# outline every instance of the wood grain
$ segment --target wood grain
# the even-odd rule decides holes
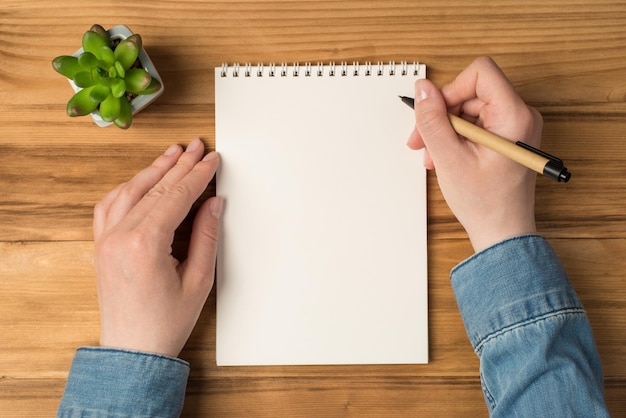
[[[191,1],[159,2],[85,1],[70,6],[51,0],[4,0],[0,16],[0,352],[0,416],[49,416],[55,413],[75,347],[97,344],[99,320],[92,265],[91,219],[94,205],[114,186],[127,180],[174,142],[184,144],[199,135],[212,150],[215,142],[213,68],[224,62],[264,62],[419,61],[427,63],[429,76],[439,86],[449,81],[478,55],[492,55],[511,79],[521,96],[544,114],[543,149],[564,159],[573,176],[567,185],[537,179],[537,225],[558,252],[587,310],[603,361],[607,401],[613,416],[626,416],[626,209],[626,5],[626,1],[471,1],[302,1]],[[215,299],[212,295],[182,356],[192,364],[184,416],[359,416],[487,416],[478,379],[478,363],[465,334],[448,281],[449,269],[472,253],[464,233],[443,201],[434,173],[429,173],[429,266],[430,364],[418,366],[352,366],[216,368],[215,363]],[[81,35],[93,22],[107,26],[125,23],[140,34],[167,87],[164,96],[136,118],[130,131],[97,128],[88,118],[70,119],[63,112],[71,93],[66,81],[50,68],[53,56],[75,52]],[[183,252],[190,223],[185,221],[177,238],[177,251]],[[204,197],[216,193],[212,184]]]

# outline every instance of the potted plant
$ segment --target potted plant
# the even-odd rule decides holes
[[[142,46],[142,37],[138,34],[133,34],[127,26],[119,25],[107,30],[96,24],[83,34],[81,49],[71,56],[65,55],[54,58],[52,64],[54,69],[67,78],[75,92],[74,96],[67,103],[67,114],[72,117],[90,114],[97,125],[103,127],[113,124],[125,130],[131,126],[133,116],[161,95],[164,88],[156,69]]]

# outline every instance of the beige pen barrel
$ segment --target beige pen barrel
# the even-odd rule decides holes
[[[452,126],[456,132],[471,141],[484,146],[507,157],[512,160],[541,174],[544,174],[544,169],[550,160],[545,157],[532,152],[519,146],[512,142],[485,130],[461,118],[451,114],[447,114]]]

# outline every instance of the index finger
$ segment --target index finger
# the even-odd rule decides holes
[[[482,57],[477,59],[458,75],[454,81],[442,88],[442,92],[449,112],[459,115],[469,120],[473,123],[491,132],[513,141],[522,140],[536,147],[540,141],[541,123],[540,118],[531,110],[516,92],[514,87],[496,63],[490,57]]]
[[[101,200],[94,209],[94,220],[93,224],[94,236],[96,241],[105,230],[118,224],[137,203],[147,191],[163,178],[163,177],[175,164],[181,151],[179,145],[172,145],[148,167],[142,170],[138,173],[129,181],[118,186]]]
[[[464,103],[477,98],[481,101],[487,104],[497,102],[504,104],[511,101],[517,101],[519,98],[513,86],[506,76],[494,61],[488,57],[479,57],[465,69],[449,84],[443,87],[441,91],[449,108],[453,108],[458,107]]]
[[[208,154],[191,169],[188,174],[176,183],[163,188],[155,187],[143,198],[147,201],[151,200],[151,209],[144,214],[142,223],[156,229],[170,238],[188,214],[193,204],[204,191],[215,174],[219,163],[219,156],[215,151]],[[140,211],[142,206],[140,202],[135,209]]]

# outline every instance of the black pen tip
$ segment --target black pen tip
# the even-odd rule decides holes
[[[400,96],[399,94],[399,97],[402,101],[403,102],[412,108],[414,108],[414,99],[411,98],[406,96]]]

